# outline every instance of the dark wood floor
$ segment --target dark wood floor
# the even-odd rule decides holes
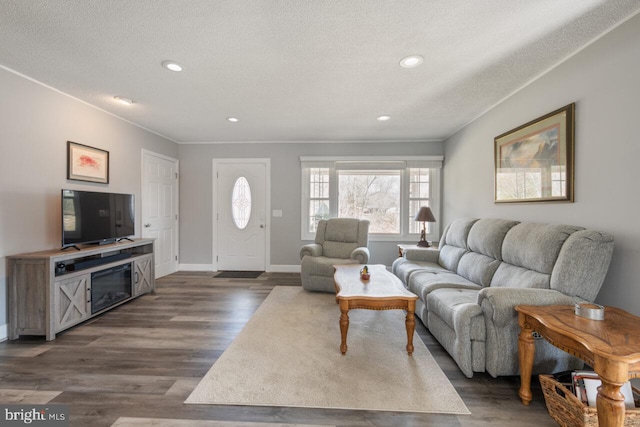
[[[418,321],[417,331],[470,410],[471,415],[424,414],[294,408],[185,405],[184,400],[231,342],[275,285],[299,286],[299,274],[266,273],[257,279],[214,279],[212,273],[185,272],[174,274],[158,280],[156,293],[138,298],[99,317],[62,333],[51,343],[39,338],[25,338],[0,344],[0,403],[57,403],[70,405],[72,426],[110,426],[122,417],[198,420],[239,421],[244,423],[309,424],[362,427],[367,426],[555,426],[553,419],[548,416],[538,384],[534,384],[534,400],[529,407],[522,406],[517,396],[519,378],[513,377],[493,378],[485,374],[476,374],[472,380],[464,377],[450,357]],[[164,425],[178,425],[170,421]]]

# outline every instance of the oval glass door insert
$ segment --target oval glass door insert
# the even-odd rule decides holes
[[[251,195],[251,190],[248,182],[245,177],[241,176],[235,182],[232,193],[232,214],[233,220],[238,229],[242,230],[245,229],[250,219],[252,202]]]

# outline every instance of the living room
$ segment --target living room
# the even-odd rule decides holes
[[[408,141],[385,129],[384,141],[346,139],[318,140],[310,136],[292,140],[234,142],[226,137],[204,143],[195,139],[175,141],[137,124],[135,113],[114,113],[112,109],[99,108],[23,69],[11,66],[16,49],[11,42],[3,42],[0,58],[0,116],[4,118],[0,133],[2,143],[0,241],[0,341],[8,336],[6,256],[55,248],[60,246],[60,189],[69,188],[134,194],[140,201],[142,149],[179,160],[179,270],[191,278],[213,268],[216,250],[213,238],[213,159],[270,158],[270,211],[281,211],[282,216],[269,216],[270,256],[266,271],[292,273],[300,266],[299,249],[306,241],[301,238],[301,157],[344,157],[371,156],[382,157],[443,156],[441,202],[435,225],[441,233],[452,220],[465,217],[494,218],[581,226],[613,235],[616,241],[610,267],[596,302],[640,315],[640,292],[636,278],[640,276],[640,230],[636,224],[635,211],[640,205],[635,184],[640,177],[634,164],[640,149],[633,143],[639,85],[636,75],[640,65],[640,31],[639,4],[631,2],[605,2],[594,6],[596,11],[617,6],[624,10],[615,20],[602,24],[601,32],[546,63],[539,70],[454,130],[438,139]],[[573,203],[545,203],[495,204],[494,200],[494,137],[571,103],[575,103],[575,197]],[[108,150],[110,158],[109,185],[80,183],[67,180],[67,140]],[[371,263],[390,265],[397,256],[396,241],[370,239]],[[513,73],[517,70],[499,67],[509,58],[498,58],[486,67],[485,73]],[[466,81],[469,103],[476,94],[472,86],[482,85],[486,76],[480,72],[476,80]],[[136,203],[136,230],[142,230],[140,203]],[[246,421],[260,421],[260,416],[255,413]],[[7,358],[3,362],[18,366],[18,361]],[[522,57],[522,67],[535,66]],[[481,377],[482,385],[491,384],[489,377]],[[40,22],[34,15],[28,22]],[[104,93],[99,96],[127,95]]]

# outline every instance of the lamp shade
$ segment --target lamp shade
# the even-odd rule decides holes
[[[436,220],[430,208],[425,206],[422,206],[419,210],[414,219],[415,221],[428,222],[436,222]]]

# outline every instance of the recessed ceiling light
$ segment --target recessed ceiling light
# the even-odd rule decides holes
[[[119,96],[114,96],[114,99],[118,102],[124,105],[131,105],[135,102],[134,101],[128,98],[123,97]]]
[[[405,68],[413,68],[418,66],[422,64],[424,60],[423,56],[417,55],[412,55],[404,58],[400,61],[400,65]]]
[[[183,67],[179,64],[174,61],[167,60],[162,62],[162,66],[170,71],[179,72],[183,70]]]
[[[235,117],[227,117],[227,121],[232,122],[234,123],[239,121],[239,119]]]
[[[379,121],[387,121],[391,119],[391,117],[387,115],[380,115],[382,116],[378,116],[377,119]]]

